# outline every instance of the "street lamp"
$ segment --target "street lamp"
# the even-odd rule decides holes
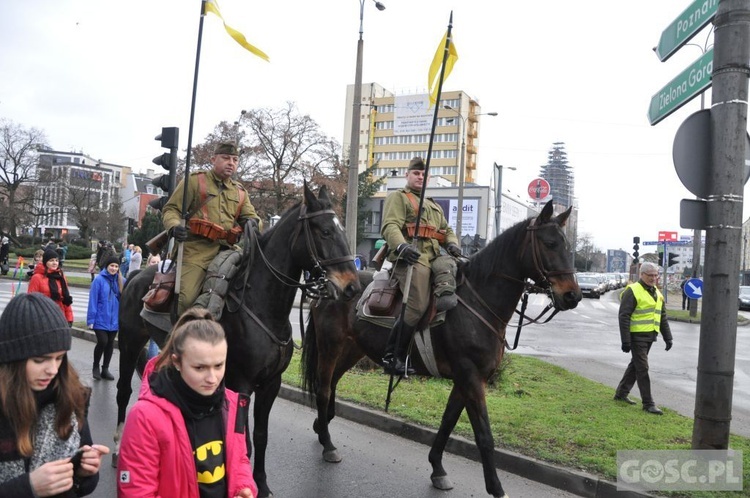
[[[497,177],[496,184],[496,190],[495,194],[496,199],[495,214],[495,237],[499,236],[500,230],[500,226],[502,206],[502,175],[503,165],[499,165],[495,162],[494,165]],[[512,166],[508,166],[507,169],[512,170],[516,170],[517,168]]]
[[[355,74],[355,81],[353,97],[349,166],[347,192],[346,215],[346,233],[351,252],[356,252],[357,219],[358,189],[358,170],[361,100],[363,53],[363,16],[365,0],[359,0],[360,6],[360,23]],[[373,0],[377,9],[381,11],[386,8],[380,1]]]
[[[457,207],[456,228],[455,232],[460,244],[462,231],[463,206],[465,174],[465,150],[466,146],[465,141],[465,136],[466,120],[469,116],[462,116],[459,110],[454,109],[449,105],[444,105],[444,108],[455,112],[459,119],[457,123],[459,136],[461,136],[460,160],[458,184],[458,196]],[[484,115],[493,116],[497,116],[498,112],[489,112],[476,114],[472,116],[479,116]]]

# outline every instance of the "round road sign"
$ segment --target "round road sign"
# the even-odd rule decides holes
[[[550,185],[545,179],[541,178],[536,178],[529,184],[528,189],[528,194],[534,201],[539,202],[543,201],[549,196],[550,192]]]

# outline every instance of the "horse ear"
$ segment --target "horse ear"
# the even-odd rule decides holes
[[[330,202],[330,200],[327,187],[324,184],[320,189],[318,195],[318,199],[320,200],[324,200]]]
[[[309,207],[314,206],[317,199],[314,194],[309,188],[306,179],[303,184],[304,194],[303,199],[303,203]]]
[[[537,219],[537,225],[543,224],[549,222],[552,216],[553,212],[553,200],[549,200],[545,205],[540,215]]]
[[[556,220],[558,224],[563,228],[566,224],[567,220],[572,211],[572,206],[565,211],[559,215],[557,216]]]

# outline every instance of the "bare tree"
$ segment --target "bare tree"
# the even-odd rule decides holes
[[[46,147],[47,138],[41,130],[34,128],[26,128],[7,119],[0,119],[0,203],[3,207],[3,215],[0,228],[15,236],[19,227],[24,221],[28,221],[28,214],[32,208],[34,189],[25,187],[31,187],[36,180],[36,166],[38,162],[38,152],[40,148]]]
[[[253,204],[263,220],[268,220],[271,216],[278,215],[300,200],[302,183],[306,180],[313,187],[327,186],[337,206],[345,191],[346,177],[341,175],[340,146],[335,140],[322,134],[319,125],[308,115],[300,115],[295,104],[290,102],[282,109],[257,109],[243,112],[234,123],[220,122],[201,144],[192,148],[191,172],[210,168],[210,158],[217,144],[223,142],[236,142],[241,153],[236,177],[248,187]]]

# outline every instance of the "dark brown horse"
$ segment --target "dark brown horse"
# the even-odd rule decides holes
[[[452,485],[442,464],[442,455],[449,437],[462,411],[466,409],[474,432],[482,463],[487,492],[496,497],[506,496],[497,475],[494,459],[494,444],[485,399],[486,384],[497,370],[506,345],[505,330],[530,278],[548,293],[556,310],[574,309],[582,297],[571,264],[571,251],[562,229],[570,213],[569,209],[555,218],[551,201],[543,209],[540,215],[509,228],[459,267],[458,307],[448,313],[444,323],[431,329],[431,342],[434,353],[434,364],[440,376],[454,380],[438,433],[429,454],[432,471],[431,480],[437,489],[451,489]],[[346,303],[322,300],[317,307],[313,307],[305,338],[303,356],[304,384],[309,393],[316,398],[318,414],[313,427],[323,448],[324,460],[337,463],[341,458],[332,442],[328,426],[334,415],[336,385],[341,378],[364,354],[380,363],[389,331],[356,317],[355,300]],[[418,374],[428,375],[427,362],[417,354],[413,354],[413,363]]]
[[[292,331],[289,318],[303,271],[309,271],[315,279],[317,290],[335,299],[352,298],[360,289],[355,266],[341,225],[332,208],[325,187],[321,188],[318,198],[305,185],[303,202],[288,210],[273,228],[263,233],[253,245],[253,238],[247,241],[239,272],[233,280],[220,322],[225,330],[229,347],[226,372],[226,386],[235,391],[255,395],[253,436],[252,445],[248,434],[248,450],[255,449],[254,476],[261,497],[271,495],[267,482],[265,459],[268,436],[269,415],[280,388],[282,374],[289,365],[293,352]],[[151,326],[147,328],[140,316],[142,301],[154,276],[156,266],[151,266],[142,271],[127,283],[122,296],[119,317],[120,378],[117,385],[118,423],[115,442],[119,442],[128,402],[132,394],[131,381],[139,356],[150,335],[162,346],[165,336],[163,332]]]

